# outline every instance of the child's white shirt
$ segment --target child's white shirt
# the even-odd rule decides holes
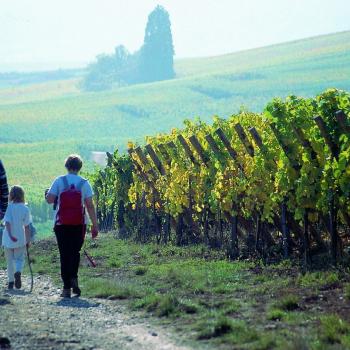
[[[6,225],[6,222],[10,223],[12,236],[16,238],[18,242],[13,242],[10,237],[7,231],[6,226],[3,232],[2,239],[2,245],[7,248],[17,248],[25,246],[27,242],[26,243],[25,231],[24,227],[29,225],[31,222],[31,217],[29,208],[23,203],[16,203],[10,202],[3,219]]]

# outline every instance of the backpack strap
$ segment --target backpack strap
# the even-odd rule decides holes
[[[87,181],[86,179],[81,179],[79,183],[77,184],[76,189],[81,192],[82,190],[82,188]]]
[[[63,182],[64,186],[64,190],[65,190],[69,189],[69,185],[68,181],[67,176],[62,176],[61,178]]]

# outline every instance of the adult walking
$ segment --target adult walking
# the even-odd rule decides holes
[[[71,291],[79,297],[81,293],[78,282],[78,272],[80,260],[80,253],[84,240],[89,217],[92,223],[91,235],[93,239],[97,237],[98,233],[98,228],[95,207],[93,203],[93,192],[89,181],[81,177],[79,173],[83,165],[83,163],[79,155],[71,155],[65,160],[66,175],[57,177],[50,187],[46,192],[46,201],[50,204],[54,204],[55,214],[54,230],[59,248],[61,267],[61,275],[63,283],[63,288],[61,296],[65,298],[71,298]]]

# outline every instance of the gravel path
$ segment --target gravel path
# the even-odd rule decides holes
[[[11,349],[53,349],[57,350],[66,349],[122,349],[187,350],[187,347],[175,345],[165,330],[148,325],[145,321],[134,316],[127,311],[126,307],[117,301],[102,300],[81,298],[63,299],[59,298],[59,291],[53,285],[47,276],[39,276],[35,278],[33,294],[28,292],[29,281],[24,276],[24,290],[10,292],[6,290],[0,291],[0,349],[5,348],[7,339],[11,342]],[[6,278],[5,271],[0,270],[0,283],[6,284]]]

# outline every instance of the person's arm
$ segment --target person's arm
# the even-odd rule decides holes
[[[56,178],[56,179],[52,184],[50,188],[45,191],[45,198],[47,203],[50,204],[54,204],[58,196],[59,192],[59,178]]]
[[[46,202],[49,204],[54,204],[56,200],[57,196],[53,194],[49,193],[47,193],[46,198]]]
[[[26,245],[29,246],[31,240],[31,236],[30,227],[28,224],[26,227],[25,225],[25,233],[26,241]]]
[[[85,199],[85,205],[89,216],[92,223],[92,227],[91,231],[92,237],[93,238],[97,237],[98,233],[98,226],[96,212],[92,197],[90,197]]]
[[[4,219],[6,230],[12,242],[17,242],[17,238],[12,235],[11,222],[10,224],[11,220],[10,207],[8,207],[5,213]]]
[[[13,242],[17,242],[17,238],[13,236],[11,230],[11,226],[10,222],[6,221],[5,224],[6,230],[10,238]]]
[[[30,225],[32,223],[32,219],[29,208],[27,206],[26,208],[26,212],[24,220],[24,226],[26,242],[27,248],[29,245],[31,240],[31,236]]]

